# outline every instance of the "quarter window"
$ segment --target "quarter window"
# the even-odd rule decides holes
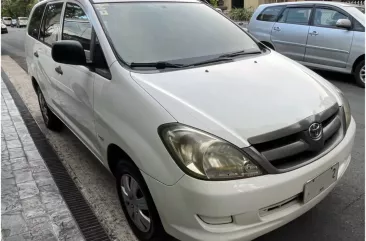
[[[276,21],[279,14],[283,8],[284,7],[269,7],[265,9],[264,10],[264,11],[258,15],[257,20],[263,21],[267,21],[272,22]]]
[[[51,45],[58,40],[58,35],[60,27],[60,23],[61,13],[63,5],[63,3],[54,3],[56,4],[51,4],[47,5],[41,28],[40,35],[40,40],[46,43],[46,44]]]
[[[75,40],[80,42],[85,50],[90,50],[91,34],[92,26],[89,21],[85,13],[81,7],[75,4],[67,3],[65,11],[64,23],[63,28],[62,35],[62,39],[67,40]]]
[[[38,39],[38,36],[42,18],[46,4],[42,4],[42,5],[37,6],[34,10],[30,20],[28,30],[28,34],[32,37]]]
[[[335,10],[331,9],[322,9],[318,8],[315,10],[314,21],[314,25],[318,26],[331,27],[336,27],[336,22],[340,19],[347,19],[349,18],[345,15]]]
[[[297,24],[304,25],[308,24],[310,17],[312,8],[302,8],[298,7],[300,8],[287,8],[283,13],[280,18],[278,22],[293,24]]]

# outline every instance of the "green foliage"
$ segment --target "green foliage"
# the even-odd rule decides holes
[[[214,7],[217,8],[218,6],[218,0],[210,0],[210,4]]]
[[[229,13],[229,16],[232,20],[237,21],[249,21],[253,13],[254,12],[252,7],[246,9],[244,8],[236,8],[232,9]]]
[[[28,17],[32,8],[38,1],[36,0],[2,0],[1,12],[1,16],[4,17],[9,17],[13,18],[22,17]]]

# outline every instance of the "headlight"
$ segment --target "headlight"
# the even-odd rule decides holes
[[[351,121],[351,111],[349,103],[347,99],[344,95],[342,91],[338,88],[334,86],[334,87],[337,91],[338,92],[341,99],[344,112],[345,116],[346,125],[346,129],[348,129],[349,126]]]
[[[167,149],[177,163],[183,170],[183,171],[191,176],[201,179],[218,180],[245,178],[257,176],[263,174],[260,168],[251,160],[249,156],[242,151],[231,144],[214,136],[199,130],[179,124],[169,124],[159,127],[159,134]]]

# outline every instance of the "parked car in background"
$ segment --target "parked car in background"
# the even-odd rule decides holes
[[[338,2],[285,2],[287,3],[268,4],[260,5],[256,10],[251,19],[248,27],[248,31],[261,42],[280,53],[309,67],[314,68],[352,74],[354,75],[356,82],[360,87],[365,87],[365,8],[361,6]]]
[[[12,19],[11,22],[11,27],[16,27],[17,25],[17,20],[16,19]]]
[[[252,240],[295,219],[316,205],[334,188],[349,166],[356,127],[347,99],[339,89],[309,69],[258,42],[237,25],[213,8],[197,0],[141,0],[137,1],[109,0],[46,1],[36,3],[32,11],[25,38],[25,49],[28,72],[37,96],[45,125],[51,130],[58,131],[65,125],[78,137],[116,178],[116,190],[127,221],[140,241],[168,240],[168,234],[180,240],[239,241]]]
[[[4,17],[2,18],[3,24],[7,25],[5,26],[10,26],[11,24],[11,20],[13,20],[9,17]]]
[[[28,18],[26,17],[18,17],[17,20],[17,28],[26,27],[28,23]]]
[[[1,33],[8,33],[7,27],[3,22],[1,19]]]

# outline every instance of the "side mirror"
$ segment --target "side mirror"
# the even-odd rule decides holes
[[[350,29],[352,25],[350,20],[348,19],[339,19],[338,21],[337,19],[336,26],[340,28]]]
[[[86,65],[86,58],[84,50],[80,42],[73,40],[63,40],[61,41],[55,42],[52,47],[52,57],[55,62],[72,65]]]
[[[215,10],[221,13],[224,12],[219,8],[215,8]]]

